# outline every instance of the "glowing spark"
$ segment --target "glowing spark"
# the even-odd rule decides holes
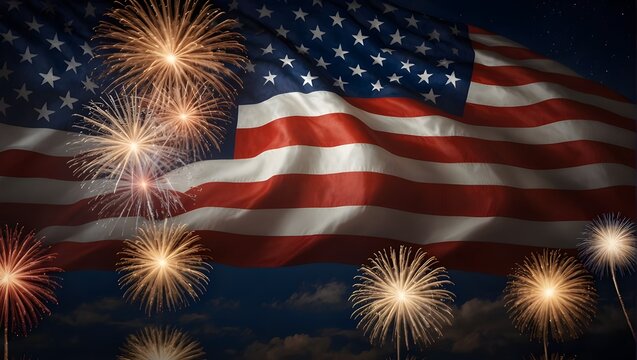
[[[536,357],[535,355],[531,355],[529,359],[529,360],[575,360],[576,358],[574,357],[556,353],[555,353],[548,355],[548,359],[543,355],[541,356]]]
[[[92,103],[87,107],[91,112],[90,116],[82,116],[85,125],[80,127],[92,136],[85,136],[80,139],[77,144],[88,149],[70,161],[70,165],[74,169],[74,173],[83,178],[91,180],[102,178],[120,179],[124,173],[133,171],[137,169],[146,169],[158,173],[172,169],[179,161],[179,152],[168,144],[170,137],[163,127],[152,121],[154,115],[148,110],[140,106],[141,99],[136,96],[122,96],[116,95],[106,97],[99,103]]]
[[[631,273],[637,264],[637,240],[635,236],[635,226],[628,218],[621,218],[617,215],[607,214],[597,218],[591,223],[587,225],[582,242],[579,245],[579,249],[585,264],[592,270],[600,275],[605,275],[609,272],[613,272],[619,270],[620,273],[626,272]]]
[[[41,241],[36,238],[33,232],[23,234],[23,229],[17,228],[13,229],[6,226],[0,234],[0,274],[2,274],[2,281],[0,281],[0,320],[6,330],[26,334],[28,330],[34,327],[43,314],[50,315],[47,303],[58,303],[54,291],[59,286],[55,277],[48,274],[62,271],[58,268],[50,266],[51,262],[55,259],[54,255],[48,253],[46,248]]]
[[[139,229],[138,234],[133,240],[124,240],[124,250],[120,253],[122,257],[118,265],[118,271],[124,273],[120,280],[120,285],[125,289],[125,297],[133,302],[138,300],[144,305],[146,312],[150,314],[153,310],[160,312],[166,309],[171,310],[188,305],[188,298],[196,299],[203,293],[208,282],[207,272],[211,266],[206,262],[209,258],[205,253],[205,249],[199,243],[199,237],[188,231],[185,225],[169,226],[165,220],[161,225],[155,224],[150,224]]]
[[[426,346],[434,342],[436,336],[442,336],[442,327],[451,323],[452,315],[449,303],[453,301],[453,294],[443,287],[451,284],[445,269],[441,267],[434,267],[437,263],[435,257],[426,258],[426,253],[418,249],[412,258],[411,248],[401,246],[398,252],[393,249],[376,253],[369,266],[365,265],[360,268],[361,275],[355,277],[360,281],[354,285],[355,289],[350,299],[355,309],[352,316],[361,319],[358,325],[369,336],[372,343],[378,342],[382,345],[393,327],[392,337],[399,349],[401,341],[409,348],[410,341]]]
[[[151,327],[144,329],[137,334],[129,336],[122,350],[123,355],[118,356],[118,360],[152,360],[156,359],[167,360],[197,360],[204,359],[205,354],[200,344],[192,340],[186,335],[176,329],[166,328],[164,329]]]
[[[566,337],[577,338],[586,326],[590,323],[595,312],[596,294],[592,278],[585,269],[575,258],[563,255],[557,250],[549,252],[545,250],[540,254],[533,253],[530,257],[525,259],[522,265],[517,265],[504,291],[505,295],[505,303],[515,326],[523,332],[528,333],[532,339],[539,339],[544,341],[545,347],[549,336],[558,341],[563,341]]]
[[[242,85],[238,74],[245,63],[245,48],[240,42],[243,36],[231,30],[238,23],[234,20],[224,18],[224,13],[212,7],[211,3],[205,2],[194,11],[194,0],[130,0],[123,7],[110,10],[106,14],[108,21],[102,21],[96,30],[97,37],[105,43],[97,48],[105,64],[105,75],[114,75],[114,86],[121,85],[128,88],[136,87],[144,92],[155,88],[163,89],[175,86],[181,87],[190,84],[200,84],[227,98],[233,97],[235,93],[234,87]]]
[[[227,122],[227,110],[230,106],[229,102],[220,98],[208,97],[192,87],[180,88],[175,87],[158,93],[152,105],[158,109],[156,120],[165,127],[172,136],[172,144],[182,152],[191,154],[195,159],[202,158],[210,152],[211,145],[218,150],[224,133],[223,125]]]

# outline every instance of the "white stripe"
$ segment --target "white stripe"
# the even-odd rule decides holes
[[[333,208],[268,209],[250,210],[211,207],[198,209],[167,219],[171,223],[187,224],[190,230],[208,230],[255,236],[298,236],[322,234],[333,234],[357,236],[369,236],[399,240],[413,243],[426,244],[448,241],[485,241],[544,247],[574,247],[580,234],[586,223],[578,221],[540,222],[497,217],[467,217],[426,215],[373,206],[345,206]],[[47,242],[69,241],[86,243],[101,240],[130,238],[136,227],[142,223],[143,219],[128,218],[119,220],[107,219],[78,226],[53,226],[45,228],[38,234],[44,236]]]
[[[633,186],[635,171],[625,165],[601,163],[554,170],[533,170],[506,165],[477,163],[439,163],[409,159],[395,155],[375,145],[363,144],[349,144],[330,148],[302,146],[292,146],[267,151],[253,158],[232,160],[212,160],[193,163],[169,173],[167,177],[175,190],[183,192],[195,186],[210,182],[223,182],[242,183],[264,181],[278,175],[291,174],[327,174],[351,172],[369,172],[386,174],[417,182],[443,184],[470,185],[498,185],[529,189],[560,189],[577,190],[594,189],[620,185]],[[93,191],[77,182],[44,179],[0,178],[0,203],[70,204],[104,191],[105,184],[96,181],[92,184]]]
[[[576,77],[580,77],[577,73],[563,65],[555,61],[547,59],[526,59],[522,60],[518,59],[512,59],[501,54],[487,50],[475,49],[475,55],[474,62],[482,65],[491,67],[502,66],[515,66],[538,70],[544,72],[562,74]]]
[[[467,97],[467,102],[477,104],[496,107],[511,107],[532,105],[540,102],[552,99],[569,99],[583,103],[599,107],[627,118],[633,118],[635,114],[635,105],[629,103],[618,101],[595,95],[583,93],[576,91],[554,83],[534,83],[517,86],[506,86],[486,85],[472,82]]]
[[[7,150],[26,150],[53,156],[64,157],[71,157],[85,150],[76,144],[84,136],[77,133],[43,128],[28,128],[4,124],[0,124],[0,151]]]
[[[569,141],[586,140],[603,142],[633,149],[635,145],[635,132],[596,121],[586,120],[565,120],[536,127],[512,128],[469,125],[446,117],[436,115],[415,117],[397,117],[374,114],[355,107],[336,94],[324,91],[318,91],[306,94],[297,92],[278,95],[257,104],[239,106],[237,129],[257,128],[286,117],[301,116],[320,116],[335,113],[344,113],[352,115],[374,130],[404,135],[423,136],[460,136],[495,141],[505,141],[536,145],[561,143]]]
[[[491,46],[502,46],[509,47],[526,48],[526,47],[514,41],[504,37],[498,35],[492,34],[478,34],[469,32],[469,38],[473,41],[478,42],[484,45]]]

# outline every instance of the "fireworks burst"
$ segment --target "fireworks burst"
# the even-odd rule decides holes
[[[554,353],[547,356],[549,357],[542,356],[536,357],[535,355],[531,355],[529,359],[530,360],[575,360],[576,358],[569,356],[557,353]]]
[[[589,224],[587,226],[584,233],[584,238],[578,247],[584,262],[590,269],[602,276],[609,272],[612,280],[623,312],[630,330],[634,339],[637,339],[635,332],[629,317],[617,284],[616,275],[617,269],[621,273],[633,271],[637,262],[637,240],[634,233],[635,229],[634,223],[626,218],[622,218],[618,215],[606,214],[599,217]]]
[[[183,88],[175,87],[169,90],[165,90],[157,94],[154,104],[158,109],[157,121],[165,126],[167,130],[173,137],[172,143],[186,153],[191,153],[196,159],[201,158],[214,146],[218,151],[225,129],[220,125],[228,120],[226,110],[230,106],[228,101],[218,97],[208,97],[192,87]]]
[[[86,124],[82,129],[88,131],[91,136],[85,136],[80,139],[78,145],[89,148],[69,162],[75,174],[83,178],[93,180],[100,178],[113,178],[119,181],[124,173],[140,169],[152,169],[156,174],[174,167],[180,156],[173,147],[167,146],[170,136],[163,127],[157,125],[150,110],[141,106],[142,99],[137,96],[124,96],[116,95],[107,97],[96,103],[91,103],[88,107],[91,113],[91,117],[81,116]]]
[[[8,332],[11,331],[26,334],[28,330],[34,327],[43,314],[51,314],[46,303],[58,303],[54,291],[59,285],[56,278],[48,274],[62,271],[49,265],[56,256],[48,253],[46,248],[41,241],[36,238],[33,231],[23,235],[23,229],[5,227],[4,232],[0,232],[0,290],[2,305],[0,309],[0,316],[5,332],[5,359],[8,359]]]
[[[240,43],[241,35],[230,30],[238,23],[229,19],[223,20],[224,13],[216,9],[208,2],[198,5],[192,0],[129,0],[125,6],[111,10],[105,14],[110,20],[101,22],[96,31],[97,37],[106,43],[98,47],[106,65],[106,75],[115,75],[114,84],[130,88],[136,87],[148,90],[170,88],[174,86],[182,87],[191,84],[203,84],[225,97],[233,97],[235,93],[234,85],[240,85],[241,81],[233,68],[243,68],[245,47]]]
[[[185,225],[169,226],[166,220],[159,225],[153,223],[140,228],[137,235],[133,240],[124,240],[124,250],[120,253],[122,257],[118,265],[118,271],[124,273],[120,280],[120,285],[125,289],[125,297],[131,301],[139,300],[144,305],[146,312],[150,314],[153,310],[160,312],[166,309],[171,310],[189,304],[188,298],[197,300],[204,291],[208,281],[207,273],[211,267],[206,261],[211,258],[205,254],[205,248],[199,244],[199,237],[188,231]]]
[[[152,360],[156,359],[167,360],[196,360],[203,359],[205,354],[200,344],[190,338],[178,330],[169,328],[164,329],[151,327],[144,329],[137,334],[129,336],[122,350],[123,355],[118,356],[118,360]]]
[[[567,337],[576,338],[580,335],[585,327],[589,325],[595,312],[596,293],[592,279],[585,269],[575,258],[562,255],[558,250],[550,251],[545,250],[540,254],[533,254],[524,260],[522,265],[517,265],[504,291],[505,295],[505,303],[515,326],[523,332],[527,332],[533,339],[541,339],[544,343],[545,357],[548,357],[547,346],[549,336],[558,341],[562,341]]]
[[[453,293],[443,288],[451,283],[445,269],[441,267],[435,267],[438,261],[433,257],[426,258],[426,253],[419,249],[412,255],[411,249],[401,246],[398,252],[393,249],[376,253],[369,266],[365,265],[360,268],[361,275],[354,277],[360,281],[354,285],[355,290],[349,298],[355,309],[352,315],[355,318],[361,318],[358,325],[369,336],[372,343],[377,342],[383,345],[392,328],[392,337],[396,344],[399,358],[401,341],[409,348],[410,342],[426,346],[434,342],[436,337],[442,336],[442,326],[451,324],[452,314],[450,304],[453,300]]]

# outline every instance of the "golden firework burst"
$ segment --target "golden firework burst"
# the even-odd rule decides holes
[[[211,267],[207,261],[211,258],[206,254],[206,250],[199,242],[199,237],[186,229],[186,225],[169,225],[166,220],[158,224],[153,222],[140,228],[135,238],[124,241],[123,249],[120,253],[121,258],[118,264],[118,269],[123,275],[120,279],[120,286],[125,289],[124,297],[133,302],[140,301],[149,315],[152,311],[160,312],[165,309],[172,310],[189,304],[189,299],[198,300],[200,294],[204,292],[209,280],[207,274]]]
[[[150,327],[144,329],[137,334],[130,335],[127,339],[122,351],[122,355],[118,356],[118,360],[152,360],[156,359],[167,360],[195,360],[204,359],[205,354],[200,344],[178,330],[169,328],[160,328]]]
[[[170,134],[153,120],[154,115],[149,108],[141,105],[146,101],[135,95],[121,95],[115,94],[104,98],[99,102],[92,102],[88,107],[91,116],[82,116],[83,125],[79,126],[89,136],[81,136],[75,145],[86,150],[70,160],[70,165],[79,177],[92,180],[103,178],[115,179],[119,181],[124,174],[139,169],[146,169],[155,173],[161,173],[174,167],[181,160],[177,150],[169,145]]]
[[[436,257],[426,257],[426,253],[419,249],[412,255],[412,249],[401,246],[398,252],[392,248],[376,253],[370,265],[363,265],[359,270],[362,274],[355,277],[358,281],[354,286],[355,290],[349,298],[355,309],[352,316],[360,319],[358,326],[369,336],[372,343],[378,342],[382,345],[390,333],[397,347],[398,358],[400,355],[400,347],[403,342],[408,350],[410,343],[426,346],[432,344],[436,337],[442,336],[442,328],[452,322],[452,311],[450,304],[454,298],[453,293],[443,288],[451,283],[445,269],[437,266]]]
[[[581,256],[588,267],[601,276],[610,273],[616,293],[629,328],[634,339],[637,339],[635,332],[621,295],[616,278],[616,271],[632,273],[637,263],[637,240],[635,236],[635,225],[629,218],[622,218],[619,214],[604,214],[586,226],[583,238],[578,247]]]
[[[577,338],[582,333],[583,329],[591,323],[596,307],[596,292],[592,278],[586,270],[575,258],[563,255],[560,251],[556,250],[551,251],[545,250],[540,254],[534,253],[527,257],[521,265],[517,265],[504,291],[504,298],[506,307],[515,326],[523,332],[528,333],[532,339],[543,340],[546,357],[549,337],[557,341],[562,341],[568,338]]]
[[[201,84],[225,97],[233,97],[235,93],[234,86],[240,86],[241,82],[236,70],[242,68],[245,63],[245,48],[240,42],[243,36],[230,30],[237,25],[235,20],[223,19],[224,13],[215,8],[207,1],[197,3],[193,0],[129,0],[123,7],[112,9],[105,14],[109,21],[101,21],[96,30],[96,37],[104,42],[97,49],[106,66],[105,74],[114,76],[113,84],[142,90],[165,89],[175,86],[181,87],[191,84]]]
[[[189,85],[188,87],[174,87],[157,93],[152,104],[157,110],[156,120],[163,125],[172,136],[172,144],[186,154],[190,154],[196,159],[203,158],[210,150],[211,146],[219,150],[224,133],[223,123],[227,123],[227,111],[230,107],[229,101],[220,97],[211,97]]]

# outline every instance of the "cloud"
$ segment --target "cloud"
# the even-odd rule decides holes
[[[247,347],[244,352],[242,358],[249,360],[255,359],[264,360],[287,359],[324,360],[330,359],[337,360],[362,360],[383,358],[383,354],[378,349],[364,349],[356,351],[349,343],[340,346],[335,342],[331,336],[324,335],[312,336],[305,334],[296,334],[282,338],[278,337],[273,338],[266,342],[254,342]]]
[[[324,284],[314,285],[310,290],[294,292],[289,298],[283,302],[275,302],[267,305],[276,308],[287,307],[309,309],[323,309],[326,307],[341,307],[345,305],[347,300],[346,297],[347,285],[341,282],[332,281]]]
[[[75,326],[88,326],[98,324],[114,323],[113,322],[112,314],[117,312],[122,307],[123,303],[121,299],[113,297],[106,297],[92,303],[83,303],[69,313],[65,314],[57,314],[53,317],[64,324]]]

